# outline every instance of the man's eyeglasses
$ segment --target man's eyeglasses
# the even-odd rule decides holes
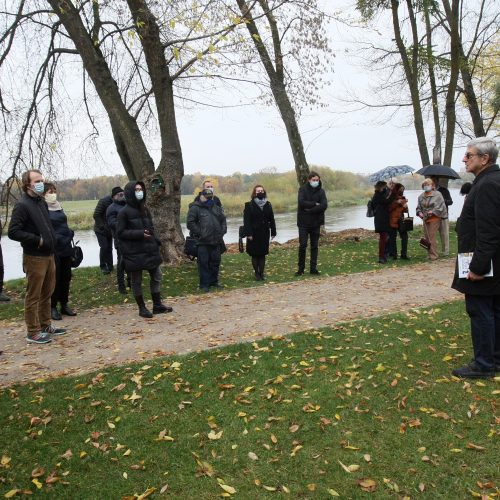
[[[469,159],[474,156],[483,156],[483,154],[479,153],[472,153],[469,152],[465,153],[464,157],[467,159]]]

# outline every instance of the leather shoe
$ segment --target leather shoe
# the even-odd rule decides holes
[[[311,271],[310,269],[310,274],[315,275],[319,275],[320,273],[321,272],[316,269],[312,269]]]
[[[63,314],[69,316],[75,316],[78,314],[66,304],[62,304],[61,309],[61,314]]]
[[[304,273],[305,272],[300,270],[296,272],[295,271],[295,276],[302,276]]]
[[[452,375],[461,378],[491,378],[495,376],[495,370],[482,370],[474,361],[469,364],[465,366],[452,370]]]
[[[62,320],[62,317],[57,308],[58,307],[52,307],[51,310],[51,319],[57,321]]]

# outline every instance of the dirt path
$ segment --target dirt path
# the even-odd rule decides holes
[[[70,374],[74,375],[100,369],[105,366],[146,359],[172,353],[184,353],[239,342],[256,340],[269,335],[283,334],[331,325],[356,318],[364,318],[455,299],[462,296],[450,288],[454,262],[426,263],[403,268],[383,268],[377,271],[326,278],[301,280],[291,283],[267,285],[252,288],[175,298],[168,302],[174,307],[174,313],[155,316],[151,321],[139,318],[135,304],[99,308],[82,312],[76,318],[66,318],[56,324],[69,328],[69,333],[46,345],[28,345],[25,340],[24,322],[0,322],[0,386],[29,380]]]

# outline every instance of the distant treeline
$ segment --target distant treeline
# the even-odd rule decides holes
[[[182,180],[181,187],[181,195],[193,195],[197,193],[203,181],[209,179],[214,183],[215,188],[218,193],[235,194],[250,194],[255,184],[262,184],[270,194],[273,193],[287,195],[295,194],[298,188],[295,171],[280,173],[275,168],[269,168],[253,174],[244,174],[237,172],[227,176],[213,175],[206,175],[199,173],[185,175]],[[114,176],[101,176],[88,179],[66,179],[55,182],[62,201],[97,200],[110,193],[113,187],[118,186],[124,187],[128,180],[125,175],[116,175]],[[317,171],[321,176],[323,185],[328,192],[343,191],[365,191],[373,187],[367,176],[343,171],[333,170],[327,167],[311,166],[311,170]],[[419,189],[424,178],[419,175],[407,175],[397,180],[403,183],[407,189]],[[463,180],[450,182],[450,187],[460,186]]]

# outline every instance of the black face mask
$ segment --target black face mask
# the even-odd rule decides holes
[[[212,199],[214,195],[212,190],[204,190],[202,193],[203,196],[207,199]]]
[[[261,200],[265,198],[266,198],[266,193],[264,192],[258,192],[260,193],[256,193],[256,197]]]

